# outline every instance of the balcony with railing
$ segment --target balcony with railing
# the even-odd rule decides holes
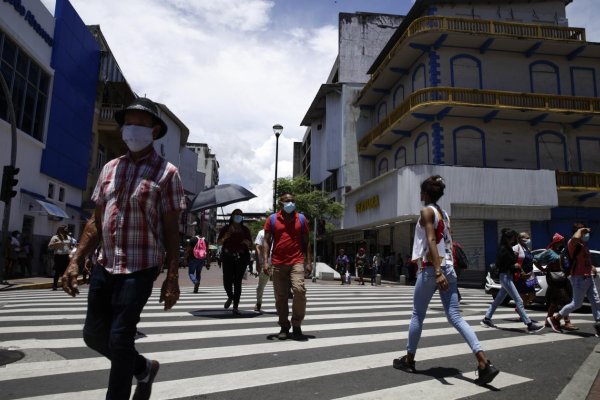
[[[560,113],[574,122],[583,116],[600,115],[600,98],[595,98],[540,94],[444,87],[427,88],[416,91],[371,129],[359,142],[359,150],[363,152],[386,136],[393,136],[392,129],[405,129],[410,128],[410,120],[414,120],[413,112],[420,108],[421,113],[428,107],[435,109],[448,106],[466,108],[475,108],[482,109],[482,118],[490,109],[503,110],[515,113],[515,118],[522,118],[526,120],[527,116],[522,113],[526,111],[554,113]]]
[[[600,173],[588,172],[572,172],[556,171],[556,185],[558,190],[588,191],[600,191]]]
[[[429,34],[453,33],[460,37],[457,44],[475,40],[475,46],[478,40],[481,46],[487,39],[507,39],[511,40],[502,45],[504,50],[518,51],[521,46],[528,48],[534,43],[540,41],[551,41],[555,43],[564,43],[567,47],[562,55],[567,55],[572,51],[586,43],[586,34],[584,28],[568,27],[552,25],[520,23],[467,18],[436,16],[426,16],[415,20],[398,40],[374,72],[358,97],[361,98],[373,90],[379,78],[389,72],[391,67],[400,67],[409,68],[413,61],[412,56],[417,57],[421,55],[421,51],[412,49],[409,44],[415,37]],[[519,39],[518,43],[510,39]],[[499,46],[497,40],[495,46]],[[411,57],[411,51],[415,52]]]

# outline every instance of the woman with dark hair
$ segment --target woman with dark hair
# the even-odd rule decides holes
[[[59,277],[62,277],[69,263],[69,256],[71,249],[72,242],[68,234],[67,225],[62,225],[57,228],[56,235],[53,235],[47,247],[54,251],[54,273],[53,286],[52,290],[56,291],[58,283]]]
[[[496,267],[499,272],[499,276],[501,287],[493,302],[488,309],[483,320],[481,321],[481,325],[485,327],[495,327],[492,321],[492,317],[496,309],[504,300],[507,294],[513,299],[516,305],[516,312],[520,315],[521,321],[527,325],[527,333],[535,333],[541,331],[544,327],[533,322],[528,316],[525,310],[522,298],[520,296],[512,278],[515,273],[521,272],[521,267],[518,262],[518,258],[513,248],[517,243],[517,232],[508,228],[502,229],[501,239],[497,250],[496,259]]]
[[[227,294],[228,298],[224,305],[225,310],[229,308],[233,301],[233,315],[239,315],[238,306],[240,300],[242,287],[242,279],[250,258],[250,248],[252,244],[252,239],[250,230],[243,223],[243,212],[239,209],[235,209],[231,214],[228,224],[223,227],[219,233],[217,241],[219,245],[222,245],[221,252],[223,279],[224,288]]]
[[[418,263],[418,273],[414,291],[413,310],[408,334],[407,355],[394,360],[393,367],[407,372],[416,372],[415,355],[422,332],[422,328],[428,306],[435,291],[439,288],[439,294],[448,320],[463,337],[471,349],[477,360],[477,371],[478,377],[475,382],[481,385],[489,384],[499,372],[486,357],[476,335],[460,314],[457,287],[457,278],[453,267],[452,248],[452,241],[450,233],[450,221],[447,213],[436,203],[444,195],[445,183],[439,175],[428,177],[421,185],[421,199],[425,205],[420,212],[420,217],[416,226],[413,246],[412,259]]]

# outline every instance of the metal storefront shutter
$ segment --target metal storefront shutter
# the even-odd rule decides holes
[[[484,250],[485,246],[484,239],[484,225],[482,220],[451,220],[452,236],[453,240],[454,240],[461,244],[469,260],[469,271],[485,271],[485,254]]]

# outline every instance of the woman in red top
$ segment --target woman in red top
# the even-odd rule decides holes
[[[249,250],[252,244],[252,240],[250,231],[247,227],[243,225],[243,214],[240,209],[236,209],[232,213],[228,224],[223,227],[220,232],[218,238],[218,244],[222,245],[221,252],[224,288],[227,294],[228,298],[224,305],[225,310],[229,308],[233,301],[233,315],[239,315],[238,306],[240,300],[242,287],[242,279],[245,271],[250,259],[250,254]]]

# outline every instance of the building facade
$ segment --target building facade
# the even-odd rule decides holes
[[[74,234],[78,235],[85,220],[85,214],[81,206],[82,193],[85,189],[90,149],[99,54],[96,42],[67,0],[57,0],[54,17],[39,0],[24,0],[17,2],[0,2],[0,57],[2,70],[8,86],[16,117],[17,137],[16,167],[20,169],[18,176],[17,195],[12,199],[8,231],[20,230],[24,241],[31,242],[33,251],[31,258],[33,273],[42,274],[49,272],[45,263],[47,243],[60,224],[66,224]],[[7,101],[2,92],[0,96],[0,139],[4,145],[0,150],[0,165],[8,165],[10,161],[11,128]],[[0,203],[0,212],[4,212],[4,203]]]
[[[447,191],[439,204],[450,212],[454,238],[464,246],[472,268],[466,278],[481,280],[488,265],[494,261],[500,230],[505,227],[531,232],[534,248],[545,247],[555,231],[570,236],[572,222],[583,221],[595,229],[600,228],[600,162],[598,156],[600,136],[596,126],[600,119],[600,103],[597,96],[597,71],[600,66],[600,46],[586,41],[584,28],[568,27],[565,8],[572,1],[449,1],[417,0],[408,14],[369,70],[371,77],[354,101],[360,111],[357,126],[360,184],[346,195],[344,230],[350,234],[368,231],[375,238],[378,251],[411,254],[413,230],[420,210],[419,183],[430,175],[441,174],[446,181]],[[600,247],[600,236],[592,239],[591,247]]]
[[[205,188],[216,186],[219,182],[219,164],[215,155],[206,143],[187,143],[186,146],[197,155],[197,170],[205,175],[204,186],[200,191]],[[217,220],[217,209],[210,209],[197,213],[195,224],[201,224],[201,230],[204,237],[211,243],[216,243],[218,231]]]

